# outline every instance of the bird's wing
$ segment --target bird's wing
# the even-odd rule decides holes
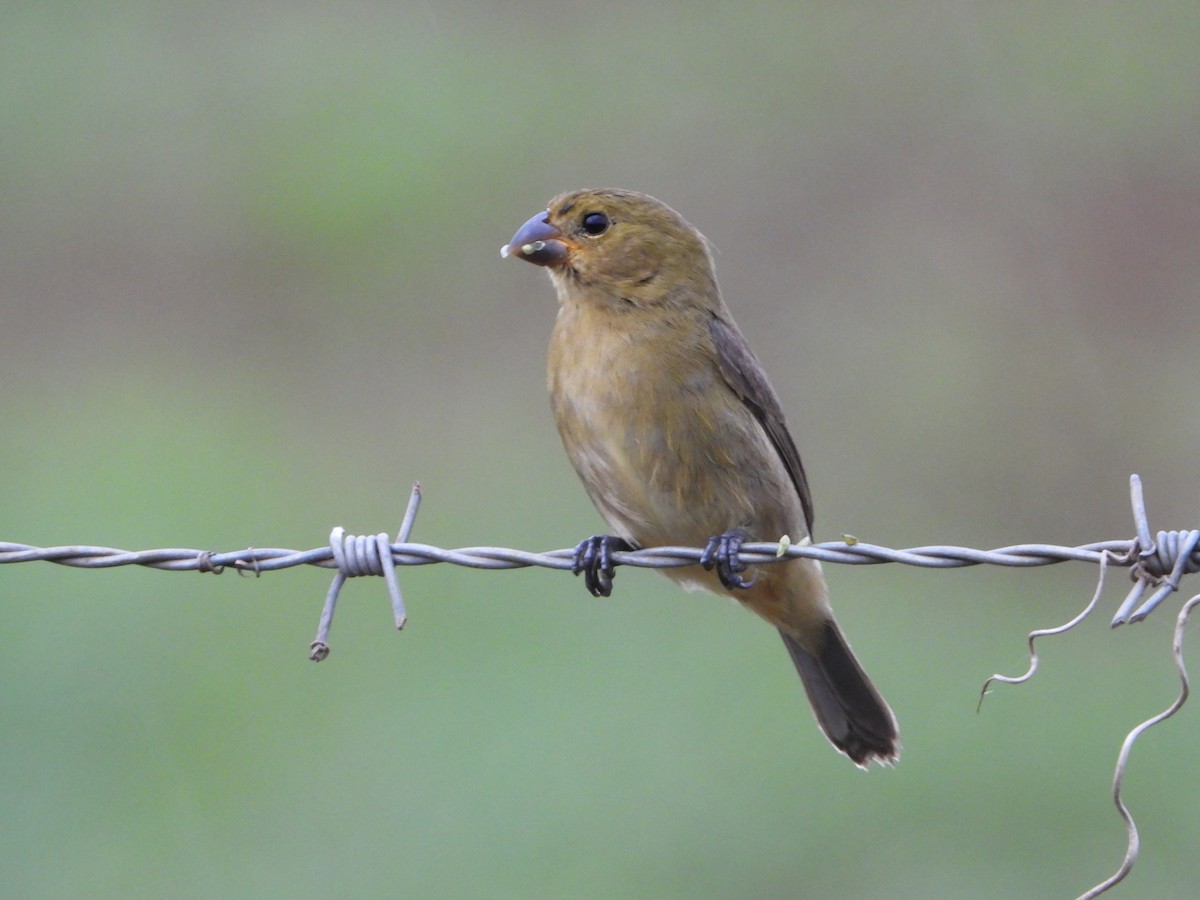
[[[709,328],[715,349],[720,371],[725,381],[743,402],[763,428],[780,457],[795,487],[801,503],[807,528],[811,536],[813,527],[813,512],[811,495],[797,449],[784,421],[782,407],[761,366],[744,337],[731,323],[713,315],[709,321]]]

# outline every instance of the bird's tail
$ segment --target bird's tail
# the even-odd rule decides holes
[[[872,760],[888,765],[896,761],[900,749],[898,727],[893,713],[859,664],[835,621],[829,618],[815,653],[803,647],[796,638],[781,630],[780,633],[800,676],[819,725],[832,744],[860,767],[866,768]]]

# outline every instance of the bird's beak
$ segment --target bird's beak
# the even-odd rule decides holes
[[[543,266],[554,266],[566,260],[571,246],[564,240],[562,232],[549,221],[549,211],[545,210],[533,216],[518,229],[508,244],[501,248],[501,257],[516,256],[532,263]]]

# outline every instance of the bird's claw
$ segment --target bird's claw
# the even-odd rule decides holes
[[[700,565],[709,572],[715,568],[722,584],[727,590],[744,589],[752,586],[755,579],[746,580],[739,574],[748,568],[748,564],[740,559],[739,552],[745,536],[739,531],[733,530],[710,538],[699,560]]]
[[[611,596],[616,563],[610,557],[613,552],[626,551],[633,548],[623,539],[608,535],[590,537],[580,542],[575,549],[571,572],[576,575],[583,574],[586,588],[594,597]]]

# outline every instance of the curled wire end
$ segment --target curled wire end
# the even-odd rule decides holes
[[[1078,900],[1089,900],[1098,896],[1119,883],[1129,874],[1139,855],[1140,841],[1137,826],[1123,798],[1123,783],[1133,745],[1144,732],[1174,716],[1185,703],[1190,693],[1190,683],[1183,656],[1183,635],[1192,609],[1200,603],[1200,593],[1190,599],[1182,608],[1178,614],[1173,636],[1173,654],[1176,668],[1180,681],[1180,691],[1173,703],[1161,712],[1136,726],[1128,733],[1119,752],[1113,780],[1112,793],[1113,800],[1119,814],[1125,823],[1127,832],[1127,849],[1122,863],[1110,877],[1083,894]]]
[[[977,714],[981,711],[983,700],[990,693],[989,689],[993,683],[997,682],[1011,685],[1021,684],[1031,679],[1037,670],[1039,662],[1039,658],[1034,645],[1034,638],[1043,634],[1057,633],[1057,631],[1034,631],[1028,636],[1029,664],[1027,671],[1020,676],[1007,676],[999,673],[995,673],[987,678],[981,687],[976,710]]]
[[[322,661],[328,657],[330,653],[330,647],[325,643],[321,641],[314,641],[310,646],[310,651],[309,658],[311,661],[318,662]]]
[[[1069,621],[1055,628],[1037,630],[1030,632],[1027,638],[1029,665],[1025,673],[1018,676],[1009,676],[997,673],[987,678],[981,688],[977,708],[977,714],[981,709],[982,703],[988,692],[989,687],[995,682],[1007,684],[1021,684],[1031,679],[1037,670],[1039,659],[1036,649],[1035,642],[1038,637],[1063,634],[1080,624],[1095,608],[1103,591],[1104,582],[1110,557],[1116,558],[1110,551],[1102,551],[1099,561],[1100,572],[1096,589],[1091,599],[1082,611]]]

